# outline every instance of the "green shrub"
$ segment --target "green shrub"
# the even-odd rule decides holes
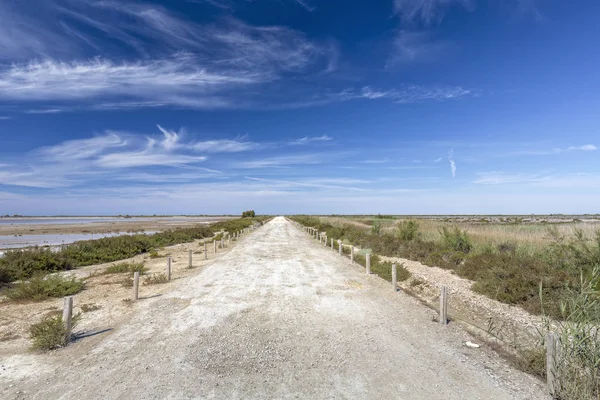
[[[462,230],[457,227],[451,230],[446,227],[442,227],[440,233],[442,240],[446,247],[456,251],[462,252],[466,254],[472,250],[473,246],[470,238],[467,232]]]
[[[16,284],[5,292],[6,296],[11,300],[22,300],[41,301],[50,298],[58,298],[75,294],[83,290],[85,286],[84,282],[73,277],[67,278],[57,275],[50,275],[45,278],[41,275],[36,275],[28,281],[22,281]]]
[[[134,272],[138,272],[143,273],[147,271],[147,267],[144,267],[144,263],[135,263],[131,262],[129,263],[121,263],[117,264],[107,267],[104,273],[108,274],[123,273],[129,273],[133,274]]]
[[[381,223],[378,221],[374,221],[371,227],[371,234],[379,236],[381,233]]]
[[[406,241],[410,241],[416,239],[419,235],[419,225],[416,221],[412,220],[405,220],[407,221],[402,221],[398,224],[397,231],[397,235],[401,240]]]
[[[70,340],[67,341],[65,325],[61,315],[57,316],[46,316],[39,322],[31,326],[29,331],[32,342],[32,347],[37,350],[47,351],[66,346]],[[80,315],[75,315],[72,319],[72,328],[75,327],[79,319]]]

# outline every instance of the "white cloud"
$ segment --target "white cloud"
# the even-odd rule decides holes
[[[103,152],[108,149],[118,147],[124,147],[128,142],[116,133],[109,131],[106,135],[85,139],[69,140],[54,146],[45,147],[38,150],[38,153],[45,158],[57,160],[72,160],[89,158]]]
[[[589,144],[585,144],[587,145],[577,146],[572,146],[567,148],[567,150],[572,151],[593,151],[597,150],[597,147],[595,145]]]
[[[448,159],[450,166],[452,177],[453,178],[457,177],[456,176],[456,164],[453,157],[454,153],[453,149],[450,149],[448,156]]]
[[[12,117],[4,116],[0,116],[0,120],[10,120],[11,118]]]
[[[299,145],[308,144],[314,142],[320,142],[329,141],[333,140],[333,138],[327,135],[320,135],[322,136],[310,137],[306,136],[296,140],[290,142],[289,144],[294,145]]]
[[[213,153],[241,152],[256,149],[261,146],[258,143],[224,139],[218,140],[210,140],[197,142],[190,144],[190,148],[200,152]]]
[[[363,87],[359,94],[345,93],[352,98],[364,98],[372,100],[381,99],[392,99],[395,103],[404,104],[413,103],[428,100],[447,100],[467,96],[473,93],[472,91],[461,87],[427,87],[415,85],[405,85],[400,89],[380,90],[367,86]]]
[[[438,163],[442,161],[443,159],[444,158],[441,157],[437,158],[435,161],[434,159],[434,163]]]
[[[304,154],[302,155],[290,155],[274,157],[269,157],[261,159],[239,162],[233,165],[233,167],[255,169],[277,167],[283,167],[295,165],[318,164],[323,163],[326,155],[322,154]]]
[[[124,152],[108,154],[101,156],[95,162],[96,165],[107,168],[127,168],[147,166],[178,166],[198,163],[206,160],[205,156],[190,156],[177,154],[154,153],[151,151],[143,151],[141,152]]]
[[[492,172],[479,173],[477,179],[473,181],[474,184],[487,185],[514,184],[518,184],[540,182],[549,179],[545,176],[540,174],[516,173],[506,173],[502,171],[490,171]]]

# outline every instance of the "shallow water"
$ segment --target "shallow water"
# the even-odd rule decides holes
[[[39,217],[37,218],[0,218],[0,225],[29,225],[36,224],[51,225],[72,224],[76,225],[81,224],[115,222],[124,222],[147,221],[153,220],[162,221],[182,221],[195,218],[177,217],[142,217],[122,218],[116,217],[67,217],[63,218],[59,217]]]
[[[11,235],[0,235],[0,249],[8,249],[21,248],[35,246],[57,246],[83,240],[88,240],[125,235],[132,235],[136,233],[126,232],[118,232],[116,233],[92,233],[84,234],[80,233],[74,234],[50,234],[28,235],[17,236]],[[143,232],[137,232],[137,233],[150,234],[156,233],[156,231],[147,231]]]

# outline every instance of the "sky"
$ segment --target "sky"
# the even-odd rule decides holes
[[[597,50],[599,1],[524,0],[381,0],[362,1],[292,0],[182,0],[158,1],[64,0],[4,0],[0,2],[0,215],[236,214],[248,208],[262,214],[489,214],[600,213],[600,54]]]

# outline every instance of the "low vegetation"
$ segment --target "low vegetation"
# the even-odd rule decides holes
[[[26,281],[21,281],[5,292],[6,297],[11,300],[18,301],[41,301],[50,298],[57,298],[77,294],[86,287],[84,282],[73,277],[69,278],[63,277],[59,275],[50,275],[46,277],[41,275],[37,275]]]
[[[164,273],[156,273],[158,274],[153,274],[145,278],[143,282],[143,285],[163,284],[168,282],[168,278],[166,274]]]
[[[232,233],[248,227],[255,223],[265,221],[266,217],[251,218],[250,217],[224,221],[210,225],[199,225],[195,227],[169,230],[151,235],[136,234],[138,235],[111,237],[93,240],[81,241],[64,246],[60,250],[55,251],[49,248],[39,247],[24,249],[8,250],[0,260],[0,286],[6,286],[17,280],[28,279],[37,274],[44,274],[72,269],[83,266],[110,262],[130,258],[136,255],[149,252],[151,257],[156,254],[156,249],[180,243],[190,242],[199,239],[207,238],[224,231]]]
[[[66,329],[62,316],[58,315],[59,316],[46,316],[39,322],[31,326],[29,331],[33,349],[37,350],[46,351],[55,349],[66,346],[70,340],[67,340]],[[75,327],[79,319],[79,315],[75,315],[72,319],[72,327]]]
[[[135,263],[132,262],[128,263],[121,263],[110,266],[103,272],[109,274],[124,273],[128,273],[133,274],[134,272],[138,272],[143,273],[147,271],[147,269],[144,265],[144,263]]]

